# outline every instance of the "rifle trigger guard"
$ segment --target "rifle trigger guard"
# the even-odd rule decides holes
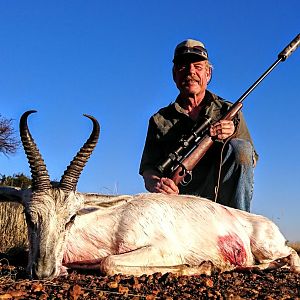
[[[185,166],[181,163],[180,164],[181,168],[182,168],[181,172],[183,173],[182,176],[184,175],[184,177],[180,183],[182,186],[186,186],[187,185],[191,182],[192,178],[192,171],[187,170]]]

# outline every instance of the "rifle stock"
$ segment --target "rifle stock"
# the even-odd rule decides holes
[[[180,183],[184,184],[182,185],[188,184],[190,180],[185,180],[186,175],[187,176],[191,176],[191,171],[192,171],[194,167],[202,158],[208,150],[213,144],[213,140],[209,135],[205,135],[201,140],[197,147],[180,163],[179,163],[177,167],[171,176],[171,178],[175,183],[177,185]]]

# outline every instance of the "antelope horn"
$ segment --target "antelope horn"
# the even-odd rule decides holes
[[[59,187],[66,192],[69,192],[76,189],[77,183],[80,175],[85,165],[93,151],[96,146],[99,137],[100,131],[100,126],[97,120],[92,116],[83,114],[83,115],[93,121],[93,128],[92,132],[90,136],[83,146],[70,163],[60,180]]]
[[[37,191],[42,191],[51,188],[50,178],[43,159],[32,137],[28,128],[27,122],[27,118],[31,113],[35,113],[35,110],[26,111],[21,117],[19,126],[22,144],[30,166],[32,177],[32,190]]]

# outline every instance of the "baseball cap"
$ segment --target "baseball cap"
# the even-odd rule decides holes
[[[174,56],[173,63],[176,63],[184,58],[188,55],[188,56],[192,56],[198,57],[202,60],[207,60],[208,58],[208,54],[206,49],[203,43],[199,41],[191,39],[187,39],[177,45],[174,52]]]

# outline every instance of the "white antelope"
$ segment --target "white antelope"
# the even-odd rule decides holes
[[[33,111],[27,111],[20,119],[20,132],[23,146],[28,159],[32,175],[32,190],[19,190],[12,188],[1,188],[0,195],[8,199],[21,202],[25,208],[25,213],[28,227],[29,249],[28,271],[33,277],[41,279],[51,279],[65,272],[67,268],[99,269],[105,274],[121,273],[135,275],[150,274],[156,272],[173,272],[179,274],[208,274],[213,266],[220,271],[236,269],[275,268],[287,265],[291,271],[300,272],[300,259],[295,251],[286,245],[286,241],[276,225],[265,217],[223,206],[203,198],[183,195],[178,196],[149,193],[136,195],[106,196],[95,194],[85,194],[76,192],[77,181],[84,166],[96,145],[100,130],[99,124],[95,118],[88,116],[93,122],[93,130],[89,138],[73,159],[56,187],[52,186],[45,164],[27,126],[27,118]]]

